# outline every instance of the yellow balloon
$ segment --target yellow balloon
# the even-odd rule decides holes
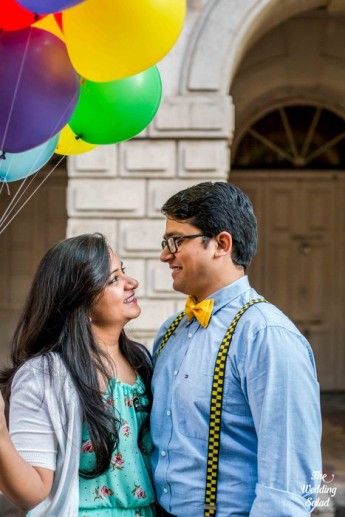
[[[68,124],[61,130],[55,153],[62,155],[73,155],[82,154],[94,149],[97,145],[88,143],[79,138],[77,138],[75,134],[72,130]]]
[[[87,0],[63,12],[63,23],[66,45],[72,63],[77,72],[83,77],[96,82],[108,82],[136,74],[150,67],[164,57],[175,43],[182,29],[186,11],[186,0]]]
[[[33,26],[47,31],[53,34],[59,38],[64,42],[64,36],[54,16],[52,15],[48,15],[33,24]]]

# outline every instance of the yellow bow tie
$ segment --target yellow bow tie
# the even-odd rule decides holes
[[[185,309],[185,314],[190,321],[194,317],[197,319],[201,326],[206,327],[208,326],[211,317],[214,304],[214,299],[206,299],[198,303],[195,303],[192,297],[189,296],[187,299]]]

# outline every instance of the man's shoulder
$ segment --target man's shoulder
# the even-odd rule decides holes
[[[266,300],[255,304],[247,309],[245,313],[241,317],[239,326],[246,330],[249,330],[254,333],[266,328],[274,327],[278,327],[294,333],[300,333],[294,324],[283,311],[269,301]]]

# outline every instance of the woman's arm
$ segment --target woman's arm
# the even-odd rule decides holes
[[[54,471],[40,467],[33,467],[22,458],[15,448],[8,431],[5,418],[4,402],[0,393],[0,490],[16,505],[26,510],[32,509],[45,499],[50,493],[53,481]]]
[[[48,407],[47,402],[50,398],[52,386],[43,358],[37,358],[26,363],[17,371],[12,381],[11,388],[9,419],[9,427],[7,427],[5,416],[3,399],[0,394],[0,489],[13,503],[22,508],[32,509],[49,496],[52,488],[58,450],[57,439],[53,425],[51,412]]]

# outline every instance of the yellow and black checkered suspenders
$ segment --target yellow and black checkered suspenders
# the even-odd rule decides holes
[[[238,311],[227,330],[219,347],[215,363],[212,386],[210,404],[210,415],[206,477],[204,517],[214,517],[216,513],[217,487],[218,477],[221,428],[222,407],[226,362],[228,353],[237,324],[243,314],[253,305],[258,303],[267,302],[263,297],[249,300],[239,311]],[[185,313],[181,312],[173,321],[166,332],[156,352],[155,357],[157,358],[164,348],[168,340],[177,328]]]
[[[167,342],[171,336],[177,328],[180,322],[185,314],[184,310],[175,318],[168,328],[156,352],[155,353],[155,358],[156,360],[164,348]]]
[[[210,405],[210,418],[208,444],[205,497],[204,516],[211,517],[216,515],[217,486],[218,478],[221,427],[222,405],[226,364],[227,356],[237,324],[241,317],[252,305],[267,301],[263,298],[257,298],[249,301],[238,311],[227,330],[218,350],[213,376]]]

